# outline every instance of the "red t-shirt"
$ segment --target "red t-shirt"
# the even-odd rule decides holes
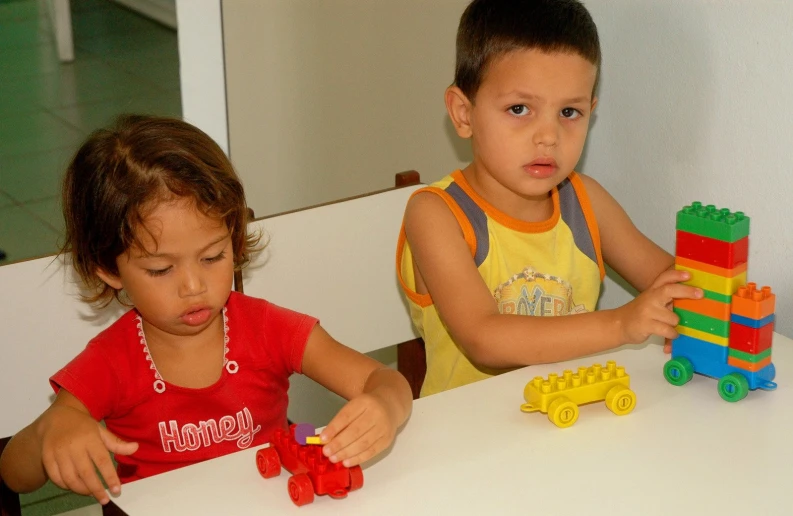
[[[286,427],[287,392],[291,373],[300,373],[306,341],[317,320],[259,299],[232,292],[224,311],[226,339],[225,365],[220,379],[208,388],[192,389],[172,385],[162,380],[150,358],[137,311],[131,310],[88,343],[87,348],[49,380],[55,390],[65,389],[81,401],[96,420],[104,420],[108,429],[123,440],[140,443],[138,450],[130,456],[116,456],[120,481],[128,482],[269,442],[275,429]]]

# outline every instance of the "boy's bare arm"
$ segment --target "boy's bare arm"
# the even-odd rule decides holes
[[[677,316],[664,307],[672,298],[688,296],[690,287],[676,284],[678,271],[670,271],[671,276],[660,278],[652,291],[647,293],[638,305],[627,305],[619,309],[557,317],[532,317],[499,314],[495,301],[475,266],[459,225],[443,201],[433,194],[420,194],[413,197],[407,207],[405,219],[406,235],[417,266],[421,286],[431,293],[434,304],[456,343],[460,345],[472,362],[485,367],[502,368],[566,360],[609,349],[631,342],[639,341],[653,333],[672,338]]]
[[[630,284],[640,292],[647,290],[662,273],[674,265],[674,257],[668,253],[638,230],[618,202],[595,180],[589,176],[579,175],[586,188],[598,223],[601,241],[601,249],[604,261]]]
[[[0,477],[7,486],[12,490],[19,493],[25,493],[33,491],[43,486],[48,478],[44,469],[41,458],[41,444],[36,435],[33,423],[13,436],[0,457]]]

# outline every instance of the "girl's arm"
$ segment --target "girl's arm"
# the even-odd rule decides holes
[[[321,433],[322,442],[326,443],[323,452],[334,462],[342,461],[348,467],[364,462],[387,448],[393,442],[397,429],[408,419],[412,406],[412,393],[406,379],[398,372],[385,366],[374,360],[341,344],[332,338],[320,325],[316,325],[308,338],[302,364],[303,373],[325,387],[349,401]]]
[[[475,364],[491,368],[502,368],[563,361],[614,348],[627,343],[644,342],[652,333],[673,339],[676,335],[677,316],[665,307],[673,298],[696,297],[696,289],[677,283],[688,279],[687,274],[679,271],[667,271],[659,275],[660,270],[670,266],[663,258],[650,260],[648,267],[657,278],[643,284],[644,274],[636,272],[642,267],[641,262],[629,271],[629,281],[635,281],[646,291],[630,303],[617,309],[555,317],[534,317],[500,314],[494,299],[476,268],[458,223],[444,202],[434,194],[417,194],[409,201],[405,217],[405,231],[415,262],[418,293],[430,293],[440,316],[455,341]],[[601,228],[611,222],[603,219],[614,213],[595,211]],[[605,232],[610,243],[620,241],[621,235]],[[624,241],[622,249],[630,251],[631,241]]]
[[[62,388],[52,405],[37,419],[14,436],[7,445],[0,459],[0,476],[9,488],[16,492],[24,493],[38,489],[50,478],[57,486],[85,495],[92,495],[103,505],[110,500],[97,474],[97,468],[113,494],[120,493],[120,483],[108,451],[116,453],[130,454],[137,450],[137,444],[123,442],[94,420],[85,406],[75,397]]]

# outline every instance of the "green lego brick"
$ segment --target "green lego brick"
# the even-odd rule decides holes
[[[752,354],[741,351],[736,349],[730,348],[729,351],[729,356],[749,362],[754,363],[760,362],[771,355],[772,348],[769,348],[762,352],[758,354]]]
[[[750,218],[740,211],[734,213],[725,208],[717,209],[714,205],[702,206],[702,202],[693,202],[690,206],[686,206],[677,213],[677,229],[691,233],[731,243],[735,242],[749,235]]]
[[[703,289],[704,298],[713,300],[718,301],[724,303],[731,304],[732,300],[732,296],[704,289]]]
[[[674,308],[674,312],[680,317],[679,325],[708,333],[714,335],[722,337],[729,337],[730,321],[725,321],[679,308]]]

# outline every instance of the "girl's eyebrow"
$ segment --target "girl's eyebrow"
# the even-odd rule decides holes
[[[172,258],[175,256],[170,253],[146,253],[135,256],[135,258]],[[214,246],[229,237],[230,233],[228,231],[221,236],[222,237],[217,238],[199,250],[199,253],[203,252]]]

